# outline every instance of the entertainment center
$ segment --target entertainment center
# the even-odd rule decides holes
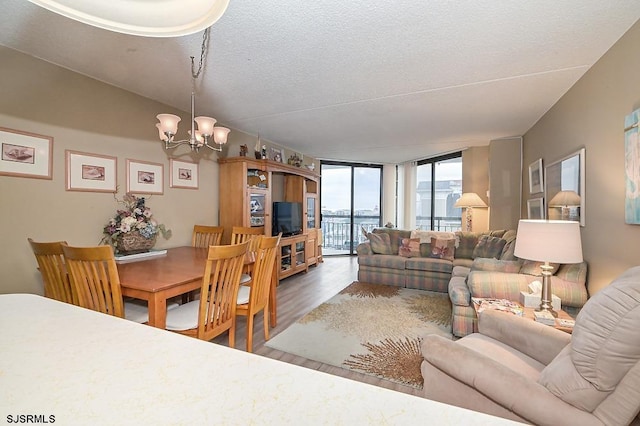
[[[266,159],[259,160],[246,157],[232,157],[217,160],[220,166],[219,188],[220,202],[219,226],[224,228],[223,243],[229,243],[233,226],[254,227],[261,227],[265,235],[282,232],[277,263],[278,281],[299,272],[308,272],[308,267],[322,261],[319,198],[319,174],[311,170]]]

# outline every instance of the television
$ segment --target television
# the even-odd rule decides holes
[[[273,202],[273,209],[272,234],[274,236],[282,232],[282,237],[297,235],[302,233],[302,204],[297,202]]]

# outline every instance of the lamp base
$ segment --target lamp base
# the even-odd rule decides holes
[[[545,264],[541,265],[542,276],[543,280],[542,283],[541,302],[539,308],[535,311],[545,311],[557,318],[558,316],[557,312],[553,310],[552,301],[551,278],[551,272],[553,269],[546,261]]]
[[[537,312],[541,312],[544,311],[549,313],[555,318],[559,317],[558,316],[558,313],[552,308],[544,308],[540,307],[534,310]]]

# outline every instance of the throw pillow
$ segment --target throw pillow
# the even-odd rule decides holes
[[[500,260],[492,258],[475,258],[471,267],[471,271],[503,272],[504,273],[519,273],[521,266],[521,262],[517,261],[510,261]]]
[[[452,261],[454,260],[455,246],[455,239],[448,239],[432,238],[429,246],[430,250],[428,257],[435,258],[443,259]]]
[[[473,251],[472,259],[479,258],[499,258],[506,243],[506,240],[497,237],[493,237],[488,235],[484,235],[479,239],[477,244]]]
[[[456,235],[459,242],[456,247],[455,257],[458,259],[462,258],[467,259],[472,259],[473,251],[478,242],[481,234],[477,233],[457,231]]]
[[[420,238],[401,238],[399,242],[399,250],[398,255],[405,257],[420,257]]]
[[[369,240],[371,247],[372,252],[375,254],[384,254],[389,255],[393,254],[389,235],[385,233],[374,233],[368,232],[363,228],[361,228],[364,236]]]
[[[529,275],[536,276],[542,276],[542,271],[540,267],[545,262],[540,262],[525,260],[522,265],[519,273]],[[553,276],[556,273],[560,265],[557,263],[549,263],[553,268],[551,272]]]
[[[452,232],[441,231],[419,230],[412,230],[410,238],[419,238],[422,245],[423,244],[428,244],[434,239],[457,239],[456,234]]]

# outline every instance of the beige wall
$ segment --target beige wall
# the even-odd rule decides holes
[[[520,208],[522,187],[521,183],[522,167],[522,137],[496,139],[490,142],[489,150],[490,162],[489,166],[490,194],[490,205],[491,209],[489,225],[491,229],[516,229],[520,218]]]
[[[463,189],[463,193],[470,192],[475,192],[489,206],[489,201],[487,194],[489,187],[489,146],[482,146],[480,147],[470,147],[462,152],[462,162],[463,168],[462,173]],[[477,232],[485,231],[489,229],[489,208],[474,208],[472,211],[472,231]],[[465,213],[466,209],[463,209],[462,216],[462,229],[465,229]]]
[[[65,149],[117,157],[118,197],[126,191],[125,160],[129,158],[164,164],[164,195],[154,195],[147,200],[155,217],[174,232],[170,240],[159,239],[157,247],[162,248],[190,244],[193,223],[218,224],[218,176],[217,153],[206,153],[199,161],[199,190],[169,189],[169,153],[165,152],[158,138],[155,115],[160,112],[172,112],[182,115],[183,121],[188,121],[188,115],[163,105],[0,46],[0,126],[51,136],[54,140],[52,180],[0,176],[0,272],[0,293],[19,292],[42,293],[42,287],[35,260],[27,242],[27,236],[39,241],[65,240],[74,245],[97,245],[102,237],[102,228],[118,207],[112,193],[75,192],[65,191]],[[175,151],[184,160],[191,160],[189,149],[182,146]],[[235,131],[229,137],[239,136]]]
[[[187,137],[185,123],[189,122],[189,114],[0,46],[0,126],[54,137],[53,180],[0,176],[0,285],[0,293],[25,292],[42,294],[42,285],[35,260],[27,242],[28,236],[37,241],[65,240],[72,245],[96,245],[101,241],[103,225],[114,215],[118,205],[112,193],[76,192],[65,190],[65,149],[117,157],[118,199],[126,192],[125,162],[128,158],[164,164],[164,195],[152,195],[147,202],[158,221],[173,231],[170,240],[158,239],[157,248],[166,248],[190,244],[192,227],[195,223],[214,225],[218,224],[218,153],[207,150],[195,155],[184,145],[166,153],[158,137],[155,115],[162,112],[180,115],[183,121],[178,137]],[[169,158],[199,162],[199,190],[175,189],[169,187]],[[257,137],[233,129],[221,156],[238,156],[240,144],[247,144],[251,158]],[[304,156],[304,164],[319,163],[314,158]],[[285,149],[285,159],[294,152]],[[263,141],[268,147],[277,146],[269,141]]]
[[[523,164],[527,165],[539,158],[547,165],[583,147],[586,149],[586,204],[585,209],[586,226],[582,228],[582,240],[584,257],[589,265],[588,287],[592,294],[609,284],[611,280],[628,268],[640,264],[640,226],[625,224],[624,211],[625,189],[624,162],[624,117],[635,109],[640,107],[640,94],[638,83],[640,72],[640,23],[636,23],[548,112],[537,124],[524,135],[524,155]],[[526,215],[526,201],[529,197],[528,171],[524,169],[522,212]]]

